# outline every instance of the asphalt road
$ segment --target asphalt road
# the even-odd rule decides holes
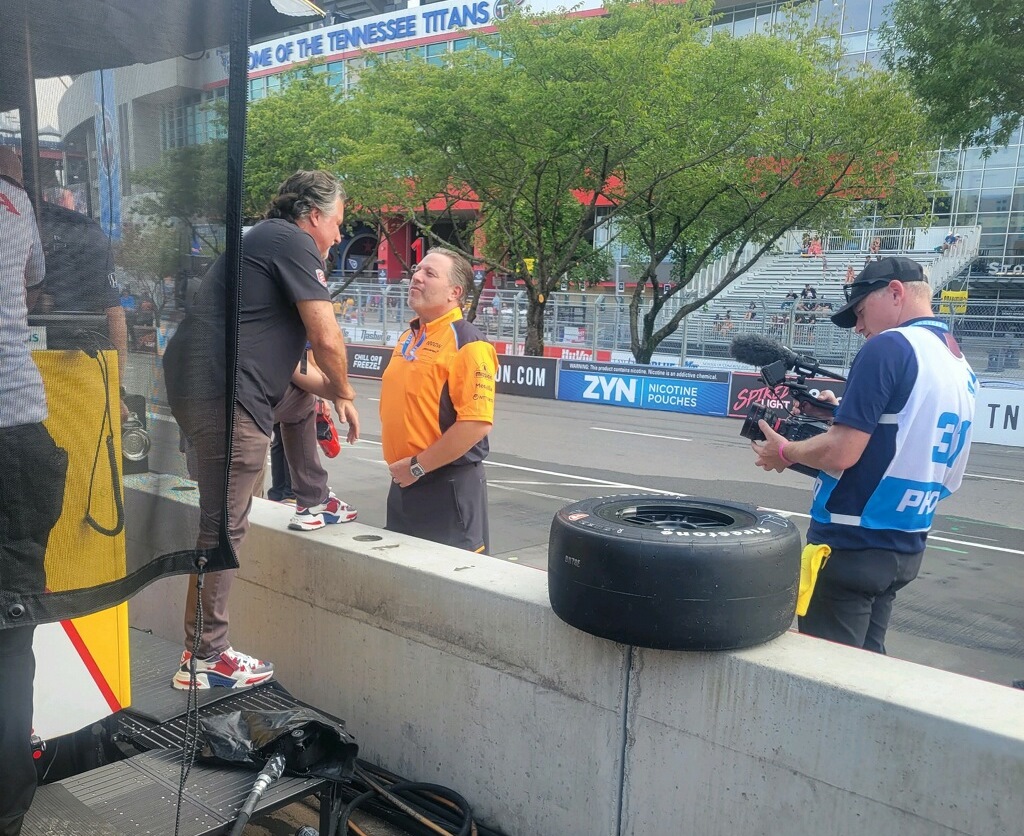
[[[739,436],[740,421],[734,420],[499,395],[487,469],[493,557],[546,570],[548,532],[553,515],[562,506],[587,497],[641,491],[692,495],[745,502],[785,512],[805,535],[811,480],[796,473],[766,473],[754,467],[749,442]],[[972,447],[965,481],[958,493],[940,504],[920,577],[898,595],[887,642],[891,656],[1004,684],[1024,676],[1024,611],[1019,604],[1024,582],[1024,449],[979,444]],[[376,409],[380,382],[365,380],[356,382],[362,425],[362,440],[326,463],[335,493],[359,509],[359,523],[383,527],[389,478],[380,451],[380,424]],[[150,468],[164,472],[181,472],[173,423],[159,419],[153,426],[156,444]]]

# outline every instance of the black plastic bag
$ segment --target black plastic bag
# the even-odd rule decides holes
[[[287,772],[295,775],[320,777],[332,780],[347,780],[352,776],[359,746],[340,724],[308,708],[298,707],[289,710],[273,711],[242,710],[200,719],[205,741],[201,754],[202,758],[245,765],[259,770],[273,754],[284,754]]]

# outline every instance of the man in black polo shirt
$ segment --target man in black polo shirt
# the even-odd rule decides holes
[[[289,408],[294,383],[305,392],[332,400],[341,420],[348,423],[350,444],[358,437],[358,415],[352,402],[355,394],[348,381],[346,350],[326,285],[323,257],[337,240],[344,213],[343,190],[334,176],[324,171],[299,171],[282,184],[265,219],[248,231],[243,242],[237,379],[227,504],[224,508],[224,481],[227,462],[226,416],[225,293],[223,258],[213,265],[165,352],[164,367],[168,401],[175,417],[197,454],[201,520],[196,549],[216,549],[222,513],[227,510],[227,534],[236,555],[246,535],[253,486],[263,471],[276,412]],[[202,634],[195,635],[196,584],[190,583],[185,616],[185,648],[173,687],[189,689],[194,660],[196,688],[239,687],[256,684],[273,676],[272,665],[232,649],[228,640],[228,595],[234,572],[228,569],[205,577],[201,598]],[[330,494],[295,509],[308,525],[338,516],[338,499]],[[299,367],[308,340],[316,360],[304,374]]]

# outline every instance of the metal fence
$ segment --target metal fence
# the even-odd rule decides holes
[[[837,329],[830,321],[825,302],[817,301],[817,310],[800,310],[803,300],[795,300],[794,307],[786,307],[786,301],[772,300],[736,311],[736,319],[723,317],[721,312],[697,310],[684,318],[676,332],[657,346],[654,362],[683,364],[687,360],[709,361],[730,359],[729,346],[738,334],[758,334],[777,340],[801,354],[815,356],[825,367],[848,369],[863,340],[851,330]],[[588,293],[553,293],[548,299],[544,329],[544,344],[596,353],[612,352],[618,360],[630,360],[630,296]],[[1024,300],[959,303],[941,303],[938,317],[950,324],[977,373],[1024,379],[1018,359],[1024,343]],[[404,329],[415,314],[407,306],[407,284],[390,285],[352,284],[334,298],[339,322],[361,341],[386,345],[390,336]],[[490,340],[516,346],[524,344],[527,333],[527,303],[524,291],[484,291],[474,319]],[[667,322],[671,312],[661,311],[658,326]],[[642,300],[641,315],[651,306],[649,300]]]

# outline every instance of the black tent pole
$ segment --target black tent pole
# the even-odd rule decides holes
[[[32,67],[32,48],[28,4],[23,4],[22,11],[23,54],[21,64],[25,74],[22,99],[19,109],[19,130],[21,142],[22,166],[24,181],[24,188],[31,198],[38,218],[40,203],[39,153],[37,107],[35,84]]]

